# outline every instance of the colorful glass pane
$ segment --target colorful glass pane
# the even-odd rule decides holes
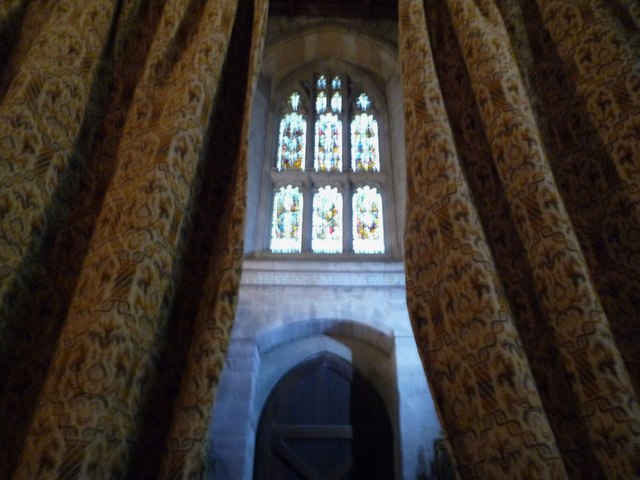
[[[318,113],[322,113],[326,110],[327,104],[327,98],[325,92],[321,92],[317,95],[316,100],[316,112]]]
[[[306,121],[303,116],[297,113],[289,113],[283,117],[280,123],[277,168],[279,171],[288,170],[304,170],[306,141]]]
[[[300,96],[297,92],[293,92],[290,97],[289,100],[291,107],[296,112],[300,103]]]
[[[317,80],[317,81],[316,85],[318,89],[325,89],[327,85],[326,77],[324,75],[320,75]]]
[[[303,198],[298,188],[290,185],[286,187],[281,187],[276,193],[274,197],[274,203],[272,224],[271,243],[270,247],[273,252],[284,253],[295,253],[301,251],[302,228],[302,218]]]
[[[363,94],[360,94],[356,102],[357,105],[361,110],[366,111],[371,104],[371,103],[368,97],[365,93],[361,93]]]
[[[333,112],[338,113],[342,110],[342,96],[338,93],[337,92],[332,95],[331,102],[331,108]]]
[[[353,196],[353,219],[352,223],[353,233],[353,248],[355,253],[362,253],[366,254],[377,253],[384,253],[383,217],[382,214],[382,198],[375,188],[371,188],[367,186],[357,189]]]
[[[376,119],[371,115],[363,113],[355,116],[351,123],[351,166],[353,171],[358,172],[380,172],[379,150],[378,127]]]
[[[337,115],[331,113],[327,113],[320,116],[315,124],[315,150],[314,167],[316,172],[325,171],[342,171],[342,124],[339,120]]]
[[[342,253],[342,196],[337,189],[327,186],[320,189],[314,196],[313,200],[312,237],[312,251],[316,253]]]
[[[335,76],[332,81],[332,87],[335,91],[336,90],[341,88],[341,80],[339,76]]]

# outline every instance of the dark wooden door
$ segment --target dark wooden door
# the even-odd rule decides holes
[[[352,479],[385,480],[393,478],[392,436],[388,416],[381,400],[374,388],[345,361],[329,354],[323,354],[292,370],[274,389],[263,411],[258,430],[254,479],[259,480],[287,480],[291,479],[328,480]]]

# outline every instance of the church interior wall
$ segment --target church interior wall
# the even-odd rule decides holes
[[[371,381],[385,403],[394,432],[394,451],[396,478],[426,478],[434,453],[434,441],[440,436],[440,427],[416,346],[407,310],[402,245],[406,190],[403,114],[403,101],[394,30],[390,21],[377,29],[380,34],[375,37],[362,22],[334,22],[330,24],[304,19],[282,21],[276,18],[270,25],[252,116],[244,264],[236,318],[217,398],[210,434],[211,441],[210,470],[212,478],[252,479],[256,435],[262,407],[276,384],[291,369],[317,354],[328,352],[347,360]],[[370,90],[383,99],[384,114],[380,118],[381,130],[388,141],[380,148],[390,168],[388,176],[393,184],[393,196],[388,203],[392,228],[386,234],[389,254],[379,258],[362,258],[355,261],[316,259],[306,253],[298,258],[273,254],[267,250],[271,215],[270,158],[277,129],[277,102],[282,90],[304,71],[311,72],[320,67],[361,72]]]

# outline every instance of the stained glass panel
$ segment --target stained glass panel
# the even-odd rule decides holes
[[[316,172],[325,171],[342,171],[342,124],[336,115],[331,113],[327,113],[320,116],[316,122],[315,127],[315,150],[314,167]]]
[[[342,109],[342,96],[338,93],[337,92],[332,95],[331,102],[331,107],[332,111],[336,113],[340,113]]]
[[[335,76],[332,81],[332,88],[335,90],[337,90],[341,88],[341,80],[339,76]]]
[[[312,238],[312,251],[316,253],[342,253],[342,215],[343,205],[342,196],[337,189],[327,186],[322,188],[315,194],[313,199]]]
[[[365,93],[361,93],[363,94],[360,94],[356,102],[357,105],[361,110],[366,111],[370,105],[371,103],[368,97]]]
[[[362,113],[355,116],[351,123],[351,167],[354,172],[380,172],[379,150],[378,127],[377,120],[370,114]]]
[[[289,113],[283,117],[280,123],[277,168],[279,171],[290,170],[304,170],[305,164],[306,132],[307,123],[303,116],[297,113]]]
[[[297,111],[298,107],[300,103],[300,96],[297,92],[293,92],[289,97],[289,101],[290,105],[294,111]]]
[[[382,198],[375,188],[371,188],[366,186],[357,189],[353,196],[353,226],[353,248],[355,253],[384,253],[383,217],[382,216]]]
[[[296,253],[301,251],[302,229],[302,216],[303,198],[298,188],[290,185],[286,187],[281,187],[276,193],[274,197],[274,203],[272,224],[271,243],[270,247],[273,252],[284,253]]]
[[[320,75],[317,80],[317,81],[316,85],[318,89],[325,89],[327,85],[326,77],[324,75]]]
[[[316,112],[318,113],[322,113],[326,110],[327,104],[327,98],[325,93],[323,92],[319,92],[316,98]]]

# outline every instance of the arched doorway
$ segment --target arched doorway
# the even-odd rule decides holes
[[[295,368],[285,376],[273,390],[262,413],[257,438],[254,480],[279,479],[350,479],[393,478],[393,444],[389,419],[381,399],[369,382],[355,370],[351,364],[333,355],[324,353]]]

